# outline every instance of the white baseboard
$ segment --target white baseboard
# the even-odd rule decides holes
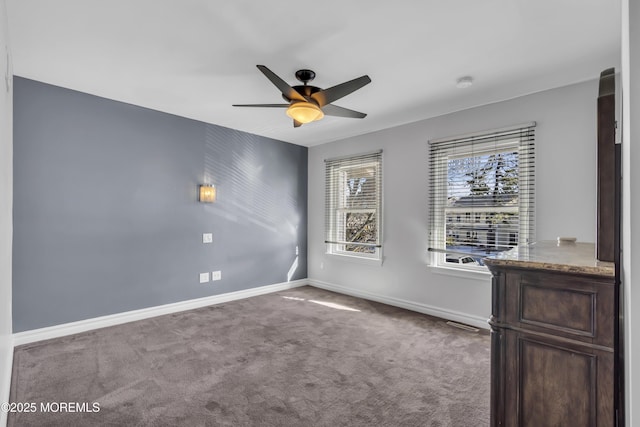
[[[7,353],[4,358],[0,358],[0,360],[4,360],[5,363],[0,368],[2,375],[0,375],[4,380],[0,385],[0,403],[9,402],[12,375],[13,361],[13,347],[14,349],[13,339],[10,334],[8,337],[9,342],[6,348]],[[7,422],[8,412],[0,410],[0,426],[6,426]]]
[[[308,285],[308,280],[303,279],[294,281],[270,285],[233,292],[190,300],[153,307],[104,316],[43,328],[21,332],[13,334],[14,347],[35,342],[69,335],[144,319],[203,307],[275,292]]]
[[[470,325],[479,328],[488,329],[487,319],[410,301],[367,292],[312,279],[299,280],[254,288],[148,308],[99,317],[95,318],[37,329],[13,334],[13,346],[17,346],[116,325],[149,318],[203,307],[270,293],[307,285],[378,302]],[[0,369],[9,369],[9,379],[11,378],[12,360],[10,360],[8,366]],[[0,383],[0,399],[4,390],[9,388]]]
[[[488,319],[459,312],[440,308],[424,304],[377,294],[365,291],[358,290],[317,280],[313,279],[308,279],[308,284],[312,286],[343,294],[378,302],[410,310],[440,318],[457,322],[483,329],[489,329]]]

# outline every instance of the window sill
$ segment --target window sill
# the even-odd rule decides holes
[[[377,258],[361,257],[349,255],[338,254],[334,253],[326,252],[325,255],[334,259],[343,261],[365,265],[374,266],[382,266],[383,260],[382,258]]]
[[[489,271],[471,270],[458,268],[439,266],[434,266],[432,265],[428,267],[433,273],[443,275],[459,277],[470,279],[476,279],[485,280],[491,278],[491,274]]]

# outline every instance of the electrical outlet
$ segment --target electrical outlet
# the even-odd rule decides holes
[[[200,273],[199,277],[200,277],[199,281],[201,282],[199,283],[208,283],[209,281],[209,272],[205,272],[207,273]]]
[[[203,233],[202,238],[202,242],[205,243],[212,243],[212,233]]]
[[[213,271],[211,274],[211,280],[214,281],[221,280],[221,271]]]

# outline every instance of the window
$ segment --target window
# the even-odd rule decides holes
[[[534,142],[534,123],[470,136],[430,141],[429,157],[430,177],[430,229],[429,250],[431,254],[431,264],[435,266],[471,269],[485,269],[481,258],[511,249],[521,244],[526,244],[534,241],[534,192],[535,161]]]
[[[337,159],[325,160],[326,175],[325,226],[327,253],[353,256],[363,258],[381,259],[381,228],[382,220],[381,216],[382,196],[382,151],[373,153]]]

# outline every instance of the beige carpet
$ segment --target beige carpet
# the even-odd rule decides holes
[[[440,319],[311,287],[304,287],[17,347],[15,353],[10,401],[26,403],[36,412],[9,413],[9,426],[416,426],[485,426],[489,424],[490,336],[449,327]]]

